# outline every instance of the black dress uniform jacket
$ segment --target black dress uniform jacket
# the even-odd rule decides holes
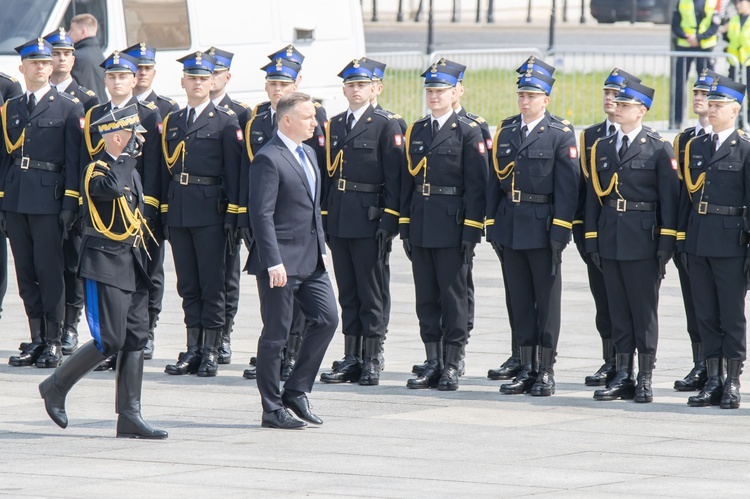
[[[67,94],[77,98],[82,104],[86,112],[99,103],[99,99],[93,91],[79,85],[77,81],[74,78],[71,83],[64,89],[58,88],[58,92]]]
[[[248,105],[242,102],[230,98],[228,94],[224,94],[222,99],[216,107],[222,107],[226,109],[231,109],[237,116],[240,128],[244,130],[249,118],[251,111]]]
[[[164,96],[158,95],[152,90],[150,94],[141,100],[144,102],[149,102],[155,104],[159,111],[160,115],[162,119],[169,114],[173,112],[179,111],[179,105],[174,100]]]
[[[566,244],[569,240],[577,204],[579,173],[575,137],[572,125],[546,112],[543,118],[528,134],[525,140],[521,141],[521,116],[517,115],[502,122],[494,141],[493,172],[489,177],[487,197],[487,239],[516,250],[548,248],[551,239]],[[528,202],[529,198],[537,201]]]
[[[116,241],[105,236],[91,235],[95,231],[87,203],[91,200],[98,214],[107,225],[112,221],[111,231],[115,234],[122,234],[125,230],[125,222],[117,205],[117,199],[123,197],[132,212],[137,209],[142,212],[144,207],[142,186],[136,168],[136,159],[126,157],[115,158],[104,152],[101,160],[91,163],[84,174],[83,190],[85,218],[78,277],[96,281],[126,291],[135,292],[139,277],[150,288],[151,283],[146,267],[143,250],[132,241]]]
[[[589,191],[587,195],[585,223],[586,253],[599,252],[602,258],[614,260],[639,260],[655,258],[657,249],[674,252],[677,226],[678,188],[677,163],[674,157],[672,146],[656,133],[643,127],[621,160],[616,149],[617,133],[598,139],[591,154]],[[627,203],[654,203],[654,210],[627,210]],[[612,191],[600,199],[595,189],[597,182],[604,191],[612,184]],[[621,198],[620,212],[617,206],[609,206],[608,203],[615,203]]]
[[[29,116],[25,94],[5,102],[2,112],[2,139],[4,143],[0,150],[2,161],[0,169],[0,191],[2,198],[2,210],[16,213],[33,214],[57,214],[62,209],[78,212],[79,194],[81,130],[84,122],[83,108],[78,99],[51,89],[39,101]],[[35,162],[43,162],[46,169],[16,165],[24,156]]]
[[[237,221],[239,192],[239,172],[243,142],[243,133],[239,127],[236,114],[229,109],[217,108],[210,102],[189,128],[187,124],[187,111],[183,109],[165,119],[162,142],[163,152],[161,212],[166,216],[166,225],[176,227],[200,227],[225,223],[236,225]],[[214,185],[203,185],[197,178],[219,179],[208,181]],[[190,175],[195,177],[191,182]]]
[[[462,241],[478,243],[482,237],[487,173],[486,146],[478,125],[473,121],[452,113],[434,138],[431,137],[431,115],[427,115],[413,124],[406,133],[407,160],[408,168],[402,173],[400,231],[401,239],[408,238],[412,245],[427,248],[447,248],[460,246]],[[454,191],[454,195],[440,194],[445,189]]]
[[[736,130],[724,141],[716,152],[712,154],[711,133],[691,139],[685,150],[685,165],[683,173],[687,186],[699,187],[691,196],[687,194],[682,198],[678,234],[684,234],[685,240],[679,243],[680,248],[694,255],[704,257],[744,257],[747,245],[742,236],[747,227],[746,222],[746,207],[750,207],[750,139]],[[702,215],[698,210],[707,212]],[[703,181],[698,180],[703,175]]]
[[[327,216],[327,234],[342,238],[373,238],[378,228],[383,228],[394,235],[398,230],[401,173],[404,163],[403,135],[397,121],[390,113],[368,106],[351,131],[347,133],[346,126],[347,111],[332,118],[327,131],[328,157],[328,171],[323,183],[325,187],[321,209]],[[374,192],[354,191],[359,185],[371,188],[382,186]]]
[[[0,72],[0,105],[6,101],[23,94],[23,90],[18,80],[15,78],[4,73]]]
[[[581,171],[579,182],[578,203],[574,222],[573,235],[575,244],[582,248],[584,247],[584,243],[583,222],[585,214],[586,198],[588,192],[587,185],[590,177],[589,168],[591,164],[591,151],[594,144],[598,139],[608,135],[608,130],[606,130],[606,120],[591,126],[583,130],[580,135],[579,142],[579,159]]]
[[[161,139],[162,119],[157,107],[152,103],[138,101],[134,96],[118,107],[125,107],[132,104],[137,104],[138,113],[141,124],[146,130],[144,136],[143,153],[137,159],[136,168],[142,180],[146,205],[144,216],[153,220],[158,214],[161,191]],[[104,147],[104,143],[100,134],[90,126],[101,118],[112,109],[111,101],[96,106],[87,112],[81,147],[81,164],[88,164],[99,157]]]

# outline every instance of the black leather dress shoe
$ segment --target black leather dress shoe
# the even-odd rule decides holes
[[[256,379],[257,377],[256,367],[254,365],[250,365],[250,367],[249,367],[243,371],[243,378],[248,379]]]
[[[311,407],[308,399],[305,393],[301,393],[300,395],[292,395],[286,391],[282,393],[282,402],[286,408],[290,409],[299,418],[310,423],[318,425],[323,424],[323,421],[317,416],[311,412]]]
[[[306,423],[295,418],[290,414],[287,409],[280,409],[272,412],[263,412],[261,426],[264,428],[287,429],[300,429],[306,427]]]

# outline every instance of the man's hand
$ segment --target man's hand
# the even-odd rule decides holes
[[[468,241],[462,240],[461,245],[461,251],[463,255],[464,262],[465,266],[470,264],[474,254],[474,250],[476,243]]]
[[[696,35],[695,34],[691,34],[686,36],[686,41],[689,43],[690,47],[694,48],[699,46],[699,42]]]
[[[67,240],[69,236],[69,233],[75,222],[76,218],[76,214],[71,210],[62,209],[59,215],[58,220],[62,230],[64,240]]]
[[[657,250],[657,258],[659,266],[659,270],[658,273],[659,279],[664,279],[666,272],[666,267],[668,263],[671,259],[673,255],[673,251],[663,250]]]
[[[386,230],[379,227],[376,232],[375,236],[378,246],[378,260],[383,260],[388,249],[388,245],[389,241],[393,238],[393,234]]]
[[[228,249],[230,255],[234,255],[236,251],[237,247],[237,230],[236,226],[230,223],[224,223],[224,230],[227,240]]]
[[[142,151],[142,146],[144,142],[144,138],[133,129],[130,137],[125,147],[122,152],[122,155],[126,155],[132,158],[136,158],[141,155]]]
[[[599,271],[602,271],[602,265],[600,256],[599,252],[591,252],[589,254],[592,262]]]
[[[271,288],[278,287],[284,287],[287,283],[287,275],[283,264],[277,268],[268,271],[269,275],[269,284]],[[325,256],[324,261],[325,263]]]
[[[403,243],[403,247],[406,255],[411,262],[412,258],[412,247],[408,238],[404,238],[405,239],[402,239]]]

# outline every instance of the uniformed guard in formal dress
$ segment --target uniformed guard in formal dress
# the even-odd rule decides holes
[[[658,339],[658,322],[657,311],[659,287],[675,248],[679,181],[672,146],[655,132],[642,126],[643,117],[652,105],[654,90],[642,84],[627,80],[622,83],[616,99],[615,121],[622,127],[617,132],[597,140],[591,150],[585,221],[585,245],[591,259],[603,272],[613,329],[612,334],[616,355],[616,373],[604,389],[596,390],[593,397],[597,400],[633,399],[644,404],[653,400],[652,378]],[[637,386],[633,376],[633,355],[638,350],[638,367]]]
[[[467,275],[475,245],[482,239],[487,171],[486,145],[476,121],[456,115],[452,107],[460,72],[453,67],[434,64],[423,73],[427,104],[431,113],[410,125],[405,138],[407,169],[402,172],[400,223],[400,233],[407,256],[411,259],[415,284],[416,310],[420,326],[420,335],[425,346],[427,365],[418,377],[408,380],[408,388],[425,388],[437,386],[441,391],[458,389],[461,353],[468,337]]]
[[[225,287],[226,295],[226,305],[225,319],[218,359],[219,364],[230,364],[232,355],[231,346],[231,334],[238,309],[240,290],[240,239],[236,233],[231,235],[227,242]],[[206,51],[215,58],[216,62],[213,75],[214,79],[214,86],[210,93],[210,98],[215,106],[230,109],[237,115],[240,128],[244,130],[248,121],[250,110],[247,104],[230,98],[226,91],[226,86],[231,78],[230,67],[234,54],[230,52],[213,47]],[[239,185],[238,192],[242,189]]]
[[[59,93],[50,87],[49,78],[52,72],[52,46],[41,37],[16,48],[22,58],[21,69],[26,85],[26,94],[5,102],[2,111],[2,133],[4,146],[0,148],[0,195],[1,199],[0,226],[9,236],[15,262],[19,288],[30,326],[32,343],[24,345],[20,355],[10,357],[9,364],[17,366],[57,367],[61,360],[62,325],[65,309],[64,259],[62,242],[72,228],[79,210],[79,186],[81,130],[83,122],[83,107],[78,99],[65,93]]]
[[[345,356],[343,362],[330,372],[321,374],[321,381],[329,383],[357,382],[361,385],[379,385],[381,349],[385,329],[384,290],[388,285],[384,268],[388,246],[398,229],[401,171],[404,162],[402,130],[391,113],[371,107],[370,101],[373,91],[372,68],[354,59],[339,74],[344,83],[343,92],[349,103],[348,110],[332,118],[327,129],[327,172],[322,199],[322,210],[328,243],[332,253],[345,340]]]
[[[225,318],[225,258],[227,243],[237,231],[240,167],[241,155],[244,139],[235,113],[230,109],[215,106],[208,95],[212,86],[215,58],[206,53],[196,52],[181,58],[184,74],[182,80],[188,99],[187,107],[164,118],[162,142],[163,157],[161,210],[163,227],[172,249],[177,277],[177,289],[182,300],[187,336],[187,351],[180,354],[177,363],[166,366],[165,373],[178,375],[197,373],[201,377],[215,376],[218,371],[218,355]]]
[[[691,285],[688,271],[682,263],[682,259],[678,257],[673,259],[678,272],[686,318],[687,330],[691,342],[693,362],[693,367],[683,379],[674,381],[674,389],[678,391],[694,391],[702,389],[707,380],[705,358],[693,302]],[[679,197],[689,196],[684,184],[682,173],[684,166],[684,152],[687,144],[692,138],[706,134],[711,134],[712,130],[708,115],[708,94],[711,84],[720,75],[708,69],[704,69],[693,84],[692,107],[694,112],[698,117],[698,123],[683,130],[675,137],[673,146],[678,165],[678,175],[681,181]]]
[[[574,241],[581,257],[586,265],[590,290],[594,300],[595,310],[595,324],[602,343],[602,356],[604,363],[594,374],[585,377],[586,386],[605,386],[615,375],[615,350],[612,341],[612,322],[603,274],[600,268],[592,262],[585,250],[584,229],[584,222],[586,199],[588,191],[587,184],[590,177],[589,170],[591,150],[595,141],[602,137],[616,133],[621,126],[613,121],[616,105],[614,101],[622,84],[626,80],[639,83],[640,79],[618,68],[614,68],[604,82],[602,104],[606,117],[604,121],[590,126],[581,132],[579,143],[580,153],[579,157],[581,172],[579,187],[578,207],[573,227]]]
[[[81,236],[77,223],[63,242],[64,262],[65,298],[65,315],[63,324],[62,351],[64,355],[70,355],[78,345],[78,334],[77,327],[84,302],[83,282],[76,277],[80,250]],[[81,86],[72,78],[71,73],[75,60],[73,42],[62,27],[44,37],[53,46],[52,59],[53,68],[49,83],[60,93],[64,93],[76,97],[83,105],[85,111],[98,104],[99,100],[94,92]]]
[[[146,129],[142,154],[137,158],[136,168],[141,178],[144,190],[145,208],[143,213],[150,225],[154,225],[153,220],[158,217],[161,179],[161,151],[160,147],[162,119],[155,104],[146,102],[140,102],[133,94],[136,81],[136,73],[139,59],[128,55],[121,51],[115,51],[100,64],[104,68],[105,76],[104,82],[111,100],[93,107],[86,113],[81,150],[81,164],[85,165],[97,159],[101,155],[105,145],[102,137],[91,123],[98,121],[110,111],[131,105],[136,105],[142,125]],[[115,369],[115,355],[96,368],[98,370]]]
[[[149,256],[147,267],[151,279],[154,286],[149,289],[149,302],[148,306],[149,324],[149,337],[144,352],[144,358],[148,360],[152,359],[154,354],[154,346],[155,330],[162,307],[162,303],[164,292],[164,264],[165,246],[160,217],[157,216],[148,220],[152,236],[148,239],[147,248]],[[136,76],[136,84],[133,92],[137,100],[146,104],[150,103],[156,106],[162,119],[172,112],[179,111],[179,107],[173,99],[157,94],[152,87],[156,73],[155,64],[156,48],[144,42],[139,43],[125,49],[122,52],[138,60]],[[161,193],[160,179],[159,181],[159,197]]]
[[[118,352],[116,386],[117,438],[165,439],[168,435],[166,431],[155,429],[143,421],[141,413],[141,391],[143,375],[143,352],[148,336],[148,288],[151,284],[146,267],[145,239],[150,236],[143,214],[144,196],[135,158],[141,154],[145,129],[140,126],[138,106],[132,103],[125,107],[109,111],[92,125],[105,142],[105,150],[98,159],[87,166],[83,176],[84,222],[79,275],[85,281],[86,299],[86,317],[93,339],[82,346],[49,377],[38,386],[50,418],[60,427],[66,428],[68,424],[65,403],[67,394],[78,381],[111,354]]]
[[[554,80],[548,65],[531,57],[521,69],[523,73],[517,83],[517,97],[520,114],[504,120],[497,128],[494,140],[493,171],[488,184],[487,205],[487,238],[504,263],[513,316],[513,327],[517,334],[522,366],[512,383],[501,385],[501,394],[519,394],[528,392],[536,396],[549,396],[555,393],[554,368],[560,329],[562,253],[570,238],[576,208],[579,171],[574,131],[570,123],[547,112]]]
[[[297,83],[301,65],[290,58],[278,57],[260,69],[265,72],[265,89],[269,99],[267,108],[257,113],[253,113],[245,128],[245,148],[242,158],[240,189],[240,215],[238,223],[239,231],[248,248],[251,246],[251,234],[247,212],[249,188],[249,176],[250,166],[255,156],[260,150],[274,135],[277,128],[276,106],[283,96],[297,90]],[[305,326],[305,319],[296,301],[293,305],[293,316],[291,328],[284,348],[281,369],[281,380],[287,381],[295,364]],[[255,357],[251,357],[249,367],[242,372],[245,379],[256,379]],[[244,269],[249,270],[249,259]]]
[[[684,185],[688,195],[682,197],[678,233],[678,250],[689,275],[697,320],[704,352],[708,380],[698,395],[689,397],[688,405],[696,407],[719,405],[724,409],[735,409],[740,407],[740,376],[746,355],[746,329],[745,306],[746,290],[750,277],[750,250],[748,246],[748,208],[750,204],[750,138],[734,127],[745,95],[746,86],[722,76],[713,80],[708,94],[709,120],[712,132],[692,138],[685,147],[683,169]],[[722,359],[726,360],[726,380],[722,375]]]

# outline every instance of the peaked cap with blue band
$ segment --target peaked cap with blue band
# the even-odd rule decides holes
[[[618,102],[638,104],[644,105],[649,110],[653,102],[654,89],[647,86],[639,82],[627,80],[622,83],[622,84],[617,96],[615,97],[614,101]]]
[[[550,95],[555,81],[555,79],[550,76],[530,70],[527,70],[525,74],[519,77],[517,84],[517,92],[545,93],[548,97]]]
[[[234,53],[229,52],[212,46],[205,52],[210,55],[213,56],[216,61],[215,66],[215,71],[222,70],[229,70]]]
[[[100,67],[104,68],[105,73],[124,72],[131,72],[135,75],[139,63],[138,59],[122,52],[116,50],[105,59],[105,61],[100,64]]]
[[[425,78],[424,85],[425,88],[440,88],[455,87],[459,80],[460,71],[458,69],[448,66],[444,66],[434,62],[425,72],[420,75]]]
[[[279,58],[291,60],[302,66],[305,57],[291,44],[272,54],[268,55],[268,58],[273,61]]]
[[[532,55],[518,68],[517,68],[516,72],[520,74],[525,74],[530,70],[539,73],[551,78],[555,71],[554,67],[548,64]]]
[[[157,49],[154,47],[144,42],[141,42],[125,49],[121,52],[138,59],[138,66],[151,66],[155,65],[155,56]]]
[[[457,69],[459,72],[458,80],[461,81],[463,80],[467,66],[453,61],[448,60],[444,58],[440,58],[438,62],[439,65],[444,66],[451,67]]]
[[[384,72],[387,66],[386,64],[372,59],[367,57],[362,57],[360,60],[360,64],[366,67],[372,71],[372,80],[382,80],[384,77]]]
[[[373,74],[371,69],[367,65],[361,64],[360,59],[354,59],[348,63],[346,67],[337,75],[344,80],[345,83],[360,81],[372,81]]]
[[[624,82],[627,81],[639,83],[642,81],[639,78],[632,75],[623,70],[618,68],[614,68],[605,81],[603,86],[603,90],[606,89],[619,90]]]
[[[717,73],[707,68],[704,68],[699,75],[696,81],[694,82],[693,87],[694,90],[703,90],[707,92],[709,91],[712,84],[720,75]]]
[[[740,104],[743,102],[746,90],[746,85],[735,81],[727,77],[719,76],[711,85],[707,99],[710,101],[721,101],[728,102],[735,101]]]
[[[183,72],[189,75],[204,76],[208,76],[212,75],[215,69],[216,62],[214,57],[206,53],[198,51],[199,52],[194,52],[179,59],[177,61],[183,64]]]
[[[44,39],[48,41],[52,45],[53,49],[58,49],[75,50],[74,44],[72,40],[63,27],[60,27],[59,29],[48,34],[44,36]]]
[[[48,41],[40,37],[29,41],[22,45],[15,48],[15,51],[18,52],[22,60],[26,59],[33,60],[52,60],[52,46]]]
[[[260,69],[266,72],[266,81],[278,81],[295,82],[299,73],[301,66],[295,62],[288,59],[278,58]]]

